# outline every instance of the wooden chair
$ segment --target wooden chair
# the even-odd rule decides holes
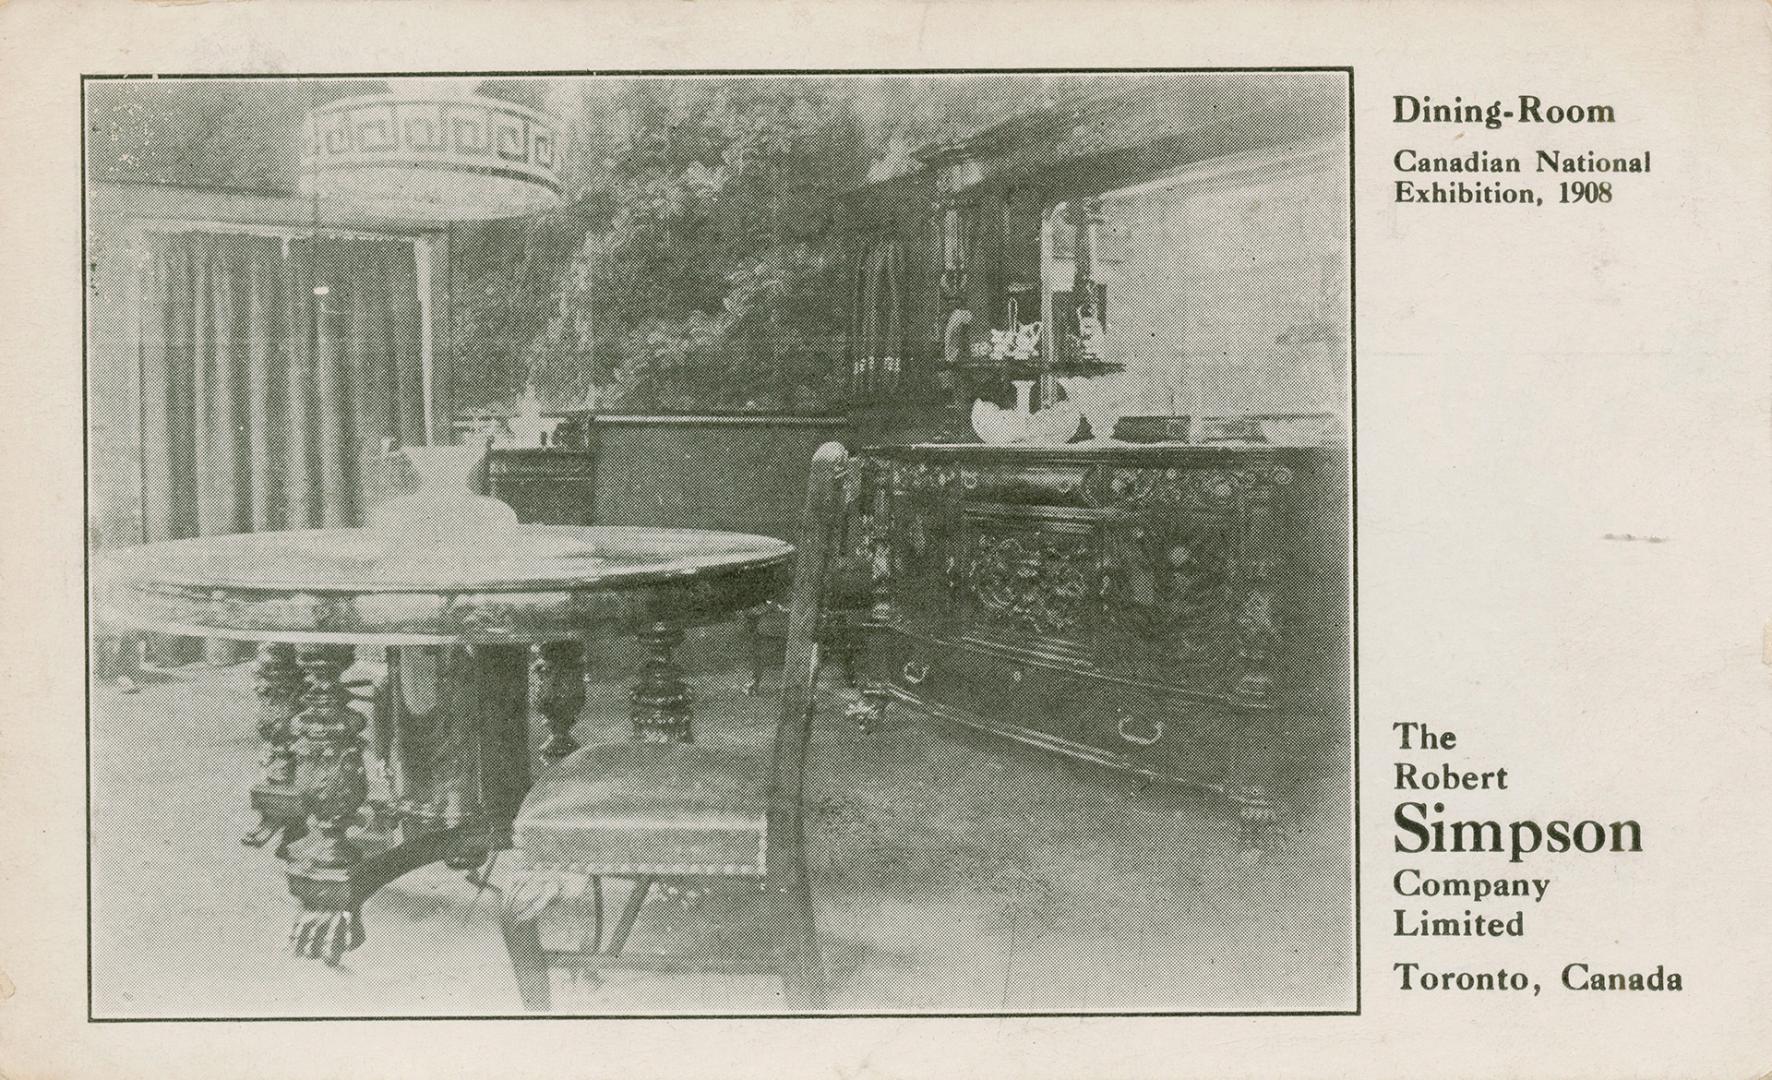
[[[702,966],[659,957],[624,958],[621,953],[647,895],[656,883],[700,888],[720,881],[753,883],[761,889],[772,964],[780,973],[786,1003],[796,1010],[823,1008],[825,995],[803,834],[804,771],[819,664],[818,628],[841,523],[849,460],[842,446],[830,442],[814,454],[794,573],[780,711],[771,747],[738,749],[685,743],[627,743],[587,746],[572,753],[543,775],[526,798],[513,826],[513,873],[502,904],[503,933],[523,1003],[532,1012],[551,1008],[550,966],[569,957],[574,967],[631,966],[657,968]],[[543,949],[538,920],[552,903],[590,893],[593,947],[572,951]],[[602,879],[608,876],[634,881],[608,943],[603,942]]]

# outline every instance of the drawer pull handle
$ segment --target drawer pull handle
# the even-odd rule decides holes
[[[1165,726],[1162,720],[1153,721],[1153,733],[1147,738],[1140,737],[1128,732],[1127,728],[1128,722],[1134,718],[1129,715],[1122,715],[1118,721],[1117,730],[1121,738],[1128,742],[1142,746],[1149,746],[1155,744],[1163,738],[1165,731]]]
[[[924,682],[930,673],[927,664],[921,664],[915,661],[907,661],[904,665],[901,672],[903,679],[911,685],[918,685]]]

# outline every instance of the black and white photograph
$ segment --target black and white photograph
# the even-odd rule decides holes
[[[1345,66],[1134,70],[89,75],[82,80],[88,616],[88,1008],[92,1020],[1112,1014],[1355,1015],[1360,1009],[1355,753],[1353,72]]]

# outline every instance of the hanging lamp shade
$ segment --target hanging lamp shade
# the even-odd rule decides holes
[[[302,193],[342,213],[422,223],[497,219],[553,209],[562,202],[560,121],[536,109],[471,93],[451,92],[444,83],[396,81],[395,92],[337,100],[314,107],[306,116],[301,173]]]

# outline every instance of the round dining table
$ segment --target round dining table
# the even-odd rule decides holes
[[[277,837],[290,891],[301,906],[290,938],[296,954],[333,963],[363,942],[362,902],[387,883],[432,861],[471,870],[509,842],[510,824],[531,781],[530,706],[547,719],[548,735],[538,755],[545,766],[577,749],[571,733],[585,702],[584,641],[599,634],[637,637],[644,652],[630,697],[633,738],[645,741],[693,741],[691,694],[671,654],[686,630],[759,606],[779,591],[793,547],[777,539],[727,532],[639,527],[515,525],[488,530],[467,525],[417,538],[392,530],[349,528],[265,532],[165,541],[105,554],[93,564],[96,597],[103,619],[149,631],[256,642],[256,728],[263,742],[262,773],[250,790],[259,825],[242,840],[258,847]],[[362,646],[381,647],[387,662],[366,716],[347,677]],[[371,806],[371,775],[390,796]]]

